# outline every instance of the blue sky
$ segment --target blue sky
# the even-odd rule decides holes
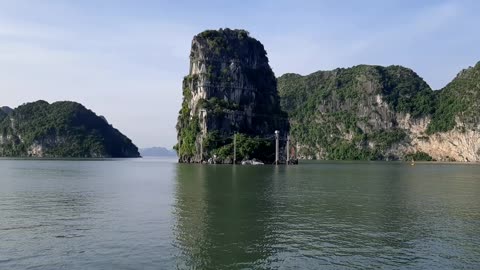
[[[0,104],[15,107],[23,103],[40,99],[49,101],[68,100],[77,101],[105,117],[139,146],[172,146],[176,140],[175,124],[181,101],[181,80],[188,72],[188,57],[192,36],[206,29],[231,28],[245,28],[265,45],[273,69],[277,76],[290,72],[303,74],[360,64],[403,65],[413,69],[435,89],[445,86],[459,71],[480,61],[480,15],[480,1],[464,1],[376,1],[212,1],[80,0],[0,0]]]

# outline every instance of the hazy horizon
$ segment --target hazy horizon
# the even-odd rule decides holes
[[[244,1],[240,4],[217,1],[185,3],[169,3],[165,1],[54,1],[0,0],[0,81],[3,85],[0,106],[16,107],[24,103],[40,100],[51,102],[66,100],[76,101],[106,118],[116,128],[133,140],[139,148],[161,146],[170,149],[176,142],[175,125],[182,98],[181,79],[188,74],[190,45],[193,36],[204,30],[221,28],[244,29],[264,44],[272,67],[277,77],[285,73],[298,73],[304,75],[317,71],[364,64],[383,65],[401,65],[412,69],[434,89],[441,89],[462,70],[480,61],[478,26],[480,19],[476,13],[480,6],[476,1],[387,1],[356,2],[306,1],[301,3],[282,1]]]

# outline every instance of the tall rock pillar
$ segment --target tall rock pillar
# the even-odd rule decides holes
[[[233,134],[238,133],[239,160],[247,158],[256,158],[266,162],[274,161],[274,130],[280,130],[283,147],[289,128],[287,114],[281,110],[279,100],[275,75],[269,65],[265,49],[259,41],[251,37],[247,31],[240,30],[221,29],[217,31],[210,30],[202,32],[193,38],[190,56],[190,73],[183,80],[183,101],[177,124],[178,138],[177,151],[181,162],[200,162],[214,159],[221,163],[231,163],[233,159]]]

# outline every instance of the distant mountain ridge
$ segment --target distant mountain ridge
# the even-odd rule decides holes
[[[177,156],[176,152],[172,149],[173,150],[170,150],[164,147],[153,147],[149,148],[146,148],[140,149],[140,153],[142,157],[175,157]]]
[[[59,158],[111,158],[140,157],[138,149],[132,141],[108,123],[105,118],[99,116],[79,103],[66,101],[51,103],[44,101],[38,101],[22,105],[13,110],[7,107],[2,107],[0,111],[0,156],[7,157],[36,157]]]

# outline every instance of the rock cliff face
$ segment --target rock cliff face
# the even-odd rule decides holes
[[[80,104],[72,102],[58,102],[51,104],[44,101],[38,101],[31,103],[25,104],[13,110],[4,109],[0,110],[0,156],[7,157],[38,157],[61,158],[94,158],[117,157],[139,157],[138,149],[128,138],[115,129],[102,118]]]
[[[237,161],[246,158],[258,158],[268,162],[274,159],[273,135],[275,130],[279,130],[284,140],[289,128],[287,116],[280,108],[276,79],[269,65],[265,49],[260,42],[250,37],[248,32],[241,30],[221,29],[217,31],[204,31],[193,38],[190,57],[190,73],[185,78],[183,84],[183,94],[184,98],[177,125],[178,137],[178,143],[176,149],[179,155],[180,162],[200,162],[217,157],[217,162],[226,163],[231,163],[233,156],[233,134],[238,133],[238,144]]]
[[[298,143],[301,157],[323,159],[372,159],[376,160],[415,159],[433,159],[441,161],[480,161],[480,63],[461,72],[449,85],[438,91],[434,91],[412,70],[398,66],[383,67],[362,65],[346,69],[338,69],[331,71],[320,71],[307,76],[302,76],[295,74],[286,74],[278,79],[282,107],[289,113],[292,129],[291,134]]]
[[[459,73],[453,81],[441,90],[433,91],[427,83],[412,70],[399,66],[388,67],[361,65],[350,68],[316,72],[307,76],[295,74],[286,74],[277,79],[281,106],[277,92],[277,82],[271,69],[263,45],[243,30],[220,29],[219,31],[204,31],[193,38],[190,59],[190,73],[183,81],[183,92],[184,98],[177,125],[178,141],[176,148],[181,162],[202,162],[217,157],[217,162],[231,163],[233,156],[233,133],[238,134],[237,161],[246,158],[259,158],[265,161],[272,161],[274,156],[273,131],[280,130],[282,134],[281,153],[284,153],[285,136],[289,131],[300,158],[334,159],[393,160],[402,159],[480,162],[480,63]]]

